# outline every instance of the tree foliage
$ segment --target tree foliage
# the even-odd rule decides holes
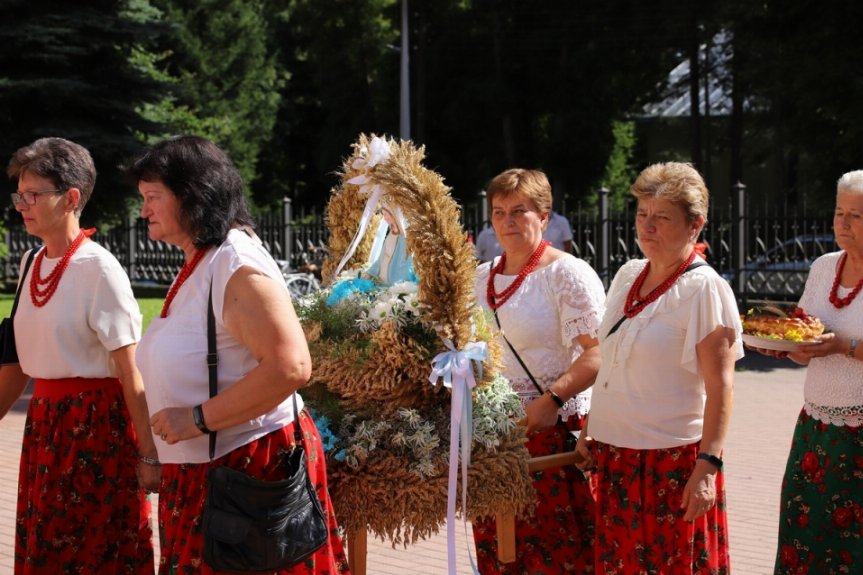
[[[123,178],[117,167],[142,148],[136,134],[154,132],[160,127],[138,114],[138,107],[162,93],[160,83],[130,64],[133,52],[148,44],[161,30],[146,2],[129,2],[122,0],[94,0],[84,3],[40,0],[3,0],[0,5],[4,25],[0,30],[0,116],[0,155],[7,160],[16,149],[41,137],[56,136],[68,138],[88,148],[93,156],[99,173],[94,194],[83,216],[84,221],[104,223],[125,213],[127,200],[135,191]]]

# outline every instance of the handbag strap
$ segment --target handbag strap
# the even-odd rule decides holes
[[[208,368],[209,386],[209,394],[210,398],[214,397],[218,392],[218,356],[216,342],[215,317],[212,302],[212,280],[209,287],[208,300],[207,330],[208,352],[206,358]],[[300,424],[296,392],[292,394],[295,426],[294,435],[296,444],[301,446],[305,449],[304,437],[300,428]],[[213,431],[210,435],[209,440],[209,454],[210,460],[214,459],[217,432]]]
[[[36,253],[38,250],[32,248],[25,262],[25,266],[17,287],[16,294],[9,318],[14,318],[18,305],[23,285]]]
[[[621,317],[609,331],[606,336],[606,338],[610,336],[617,331],[622,324],[628,317],[625,315]],[[703,261],[696,261],[689,265],[684,271],[682,275],[694,269],[703,266],[710,265]]]
[[[545,391],[538,383],[520,356],[506,336],[502,328],[496,309],[494,311],[494,316],[502,337],[521,366],[526,373],[533,384],[541,395],[545,393]]]

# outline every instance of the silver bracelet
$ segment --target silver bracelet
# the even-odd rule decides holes
[[[846,354],[847,357],[852,359],[856,359],[855,356],[856,349],[858,344],[858,340],[855,338],[851,338],[850,341],[850,346],[848,351]]]
[[[156,466],[161,466],[161,462],[156,458],[149,457],[144,455],[139,455],[139,461],[147,465]]]

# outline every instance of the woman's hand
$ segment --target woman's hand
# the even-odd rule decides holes
[[[150,422],[154,437],[159,437],[165,442],[170,445],[202,435],[202,433],[195,425],[191,407],[183,407],[181,408],[166,408],[159,411],[151,417]]]
[[[139,485],[146,493],[153,493],[157,492],[160,484],[161,476],[161,466],[139,461],[137,465],[137,477]]]
[[[681,509],[685,509],[684,520],[691,521],[703,515],[715,505],[716,497],[715,475],[718,470],[710,463],[703,460],[697,460],[693,472],[684,488],[681,504]]]
[[[588,436],[584,429],[578,438],[575,450],[581,457],[581,461],[576,462],[576,466],[583,471],[588,471],[594,469],[596,464],[593,455],[593,450],[594,440]]]
[[[530,403],[525,409],[528,433],[539,431],[551,428],[557,423],[558,415],[558,406],[549,394],[544,394]]]

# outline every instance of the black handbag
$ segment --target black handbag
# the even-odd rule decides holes
[[[239,471],[223,466],[213,467],[208,474],[208,488],[203,514],[203,560],[216,571],[250,572],[270,571],[287,568],[303,561],[327,542],[328,528],[321,504],[308,476],[304,437],[300,429],[296,395],[293,396],[296,446],[286,457],[283,463],[288,473],[286,479],[275,481],[259,480]],[[212,308],[212,285],[208,305],[208,366],[211,397],[217,394],[217,358],[215,338],[215,320]],[[210,435],[210,459],[215,458],[215,432]]]
[[[15,364],[19,363],[15,339],[14,326],[13,320],[16,312],[23,284],[35,255],[37,250],[33,249],[28,256],[18,284],[16,294],[11,312],[9,317],[3,319],[0,323],[0,365]]]

